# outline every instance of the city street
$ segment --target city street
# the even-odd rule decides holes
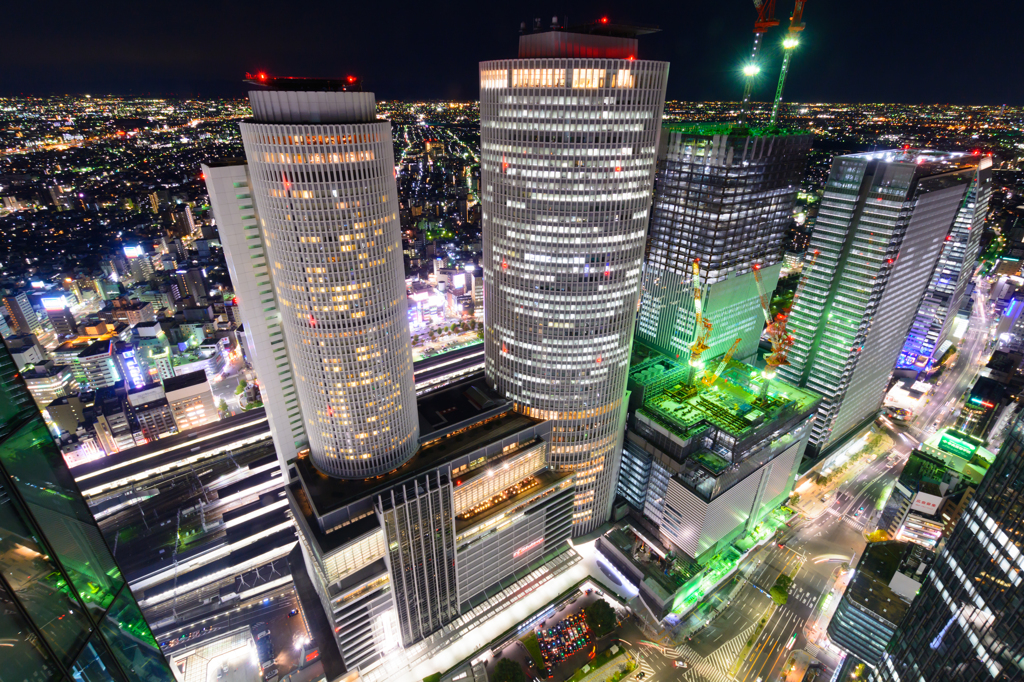
[[[825,666],[827,680],[839,663],[838,652],[828,648],[825,619],[819,623],[817,618],[834,586],[844,587],[842,565],[855,566],[866,544],[865,533],[872,531],[889,492],[913,448],[939,428],[955,424],[959,402],[989,358],[988,282],[980,281],[970,323],[954,363],[946,369],[911,425],[905,427],[884,419],[854,440],[863,443],[881,431],[894,440],[891,449],[872,460],[868,455],[853,465],[845,480],[830,489],[808,484],[801,489],[801,516],[779,540],[754,553],[740,570],[740,576],[710,597],[726,604],[714,618],[683,630],[682,637],[663,652],[646,646],[651,673],[646,679],[754,682],[774,682],[783,678],[796,651],[804,650]],[[786,605],[776,606],[767,593],[778,576],[784,573],[793,579]],[[691,669],[653,668],[653,662],[679,654],[691,664]],[[841,594],[838,590],[831,599],[832,607]]]

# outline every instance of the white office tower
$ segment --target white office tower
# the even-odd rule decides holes
[[[694,337],[695,313],[692,277],[694,259],[700,262],[703,314],[714,324],[703,358],[712,359],[728,351],[738,337],[741,341],[733,358],[746,362],[756,354],[764,322],[753,267],[758,266],[766,293],[774,291],[782,266],[783,238],[792,219],[795,200],[812,140],[811,134],[753,128],[723,123],[666,123],[662,132],[660,159],[649,233],[649,248],[644,270],[642,302],[637,329],[638,340],[672,357],[688,358]]]
[[[283,330],[282,310],[275,292],[258,216],[255,208],[247,164],[243,158],[202,165],[212,210],[224,252],[237,305],[241,312],[242,326],[248,338],[248,357],[256,372],[273,441],[283,471],[287,471],[287,463],[309,446],[291,361]]]
[[[990,157],[979,159],[976,175],[955,219],[953,227],[944,244],[935,269],[897,363],[898,368],[926,368],[930,362],[935,363],[952,347],[953,339],[949,338],[955,320],[963,302],[963,296],[973,275],[979,252],[979,244],[988,210],[992,179]]]
[[[824,395],[813,428],[808,449],[812,457],[875,415],[883,400],[885,389],[954,220],[977,175],[979,157],[928,150],[897,150],[835,157],[808,251],[819,251],[813,268],[805,262],[804,276],[796,292],[799,298],[790,315],[789,330],[796,340],[789,354],[790,366],[780,367],[780,378]]]
[[[256,291],[259,297],[275,296],[313,464],[323,473],[340,478],[361,479],[386,473],[406,462],[416,450],[418,432],[402,258],[390,122],[377,120],[373,93],[358,92],[358,82],[265,77],[253,83],[262,87],[249,93],[255,118],[240,125],[248,164],[251,189],[274,289]],[[288,398],[265,393],[265,403],[282,402]],[[262,249],[253,239],[254,253]]]
[[[486,373],[490,382],[528,416],[555,420],[550,458],[557,469],[576,472],[575,534],[586,534],[604,522],[610,513],[625,419],[625,389],[634,322],[639,299],[639,286],[669,63],[637,60],[637,36],[646,30],[600,23],[569,30],[556,29],[520,36],[519,59],[481,62],[481,174],[484,248]]]

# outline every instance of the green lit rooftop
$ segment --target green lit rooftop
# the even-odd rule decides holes
[[[732,122],[675,121],[663,121],[663,129],[684,134],[707,136],[724,135],[732,135],[738,137],[778,137],[787,136],[810,135],[809,131],[796,129],[751,127]]]
[[[683,363],[661,355],[653,355],[631,368],[630,380],[645,387],[642,412],[683,439],[691,438],[712,425],[741,440],[754,433],[766,423],[815,409],[821,398],[818,394],[774,379],[770,379],[766,396],[761,398],[760,393],[765,380],[758,369],[732,360],[712,387],[706,387],[698,381],[688,382],[690,368]],[[703,463],[711,471],[721,468],[715,455],[705,453],[709,461]],[[718,362],[710,362],[709,367],[715,368]]]

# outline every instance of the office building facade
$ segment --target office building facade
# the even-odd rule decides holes
[[[414,459],[382,477],[362,480],[327,479],[319,474],[308,456],[296,460],[297,477],[287,489],[307,570],[324,608],[346,667],[372,679],[400,679],[403,670],[471,632],[471,622],[478,607],[491,608],[514,589],[510,586],[568,550],[572,529],[574,474],[553,470],[548,459],[551,423],[516,413],[511,402],[494,393],[480,374],[421,398],[418,411],[425,427]]]
[[[874,416],[933,271],[941,247],[977,173],[976,156],[921,150],[897,150],[835,157],[826,186],[809,249],[817,253],[814,267],[803,275],[789,320],[789,330],[796,340],[789,353],[790,365],[781,367],[778,376],[790,383],[809,388],[825,396],[814,424],[808,450],[815,457],[829,445]]]
[[[31,305],[26,294],[20,293],[12,296],[3,297],[3,301],[14,329],[19,334],[30,334],[41,335],[43,331],[38,315]]]
[[[15,680],[118,682],[171,682],[174,678],[58,449],[4,348],[0,347],[0,545],[0,598],[5,606],[0,622],[4,678]]]
[[[1024,530],[1024,419],[1018,419],[974,496],[969,501],[948,542],[937,557],[920,592],[883,655],[873,679],[877,682],[913,682],[937,680],[1016,680],[1022,678],[1021,652],[1024,647],[1024,555],[1019,538]]]
[[[419,424],[416,420],[411,348],[406,319],[407,308],[390,122],[377,120],[373,93],[355,91],[346,83],[297,79],[271,79],[260,82],[267,87],[249,93],[255,119],[240,124],[249,170],[253,203],[257,210],[289,354],[296,373],[296,385],[313,463],[326,474],[343,478],[362,478],[389,472],[409,459],[416,449]]]
[[[670,124],[664,125],[643,279],[643,291],[636,338],[664,353],[688,359],[695,330],[692,270],[694,259],[700,262],[703,314],[714,323],[705,357],[711,358],[723,354],[740,338],[734,357],[743,361],[755,355],[764,323],[753,267],[758,266],[766,293],[775,289],[782,266],[783,244],[813,136],[722,124]]]
[[[211,203],[241,319],[248,359],[254,367],[264,395],[277,397],[264,403],[281,468],[287,472],[287,463],[308,447],[305,424],[289,350],[284,333],[282,308],[276,294],[263,236],[252,196],[252,187],[246,162],[240,158],[202,166]]]
[[[489,381],[526,415],[555,421],[550,461],[556,468],[576,472],[576,533],[587,533],[608,519],[624,427],[626,377],[635,319],[668,70],[668,63],[637,60],[637,31],[585,27],[580,30],[555,30],[521,36],[519,59],[481,62],[481,168],[486,370]]]
[[[963,296],[972,277],[979,254],[979,244],[988,210],[989,199],[991,194],[991,158],[981,158],[978,163],[976,174],[958,211],[951,230],[942,247],[942,251],[897,363],[898,367],[926,367],[933,356],[937,360],[936,351],[941,351],[963,302]]]

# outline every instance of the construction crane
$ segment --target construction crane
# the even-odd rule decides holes
[[[772,347],[772,352],[765,357],[766,367],[762,374],[765,380],[762,386],[762,397],[767,391],[769,380],[775,376],[778,367],[789,364],[788,359],[788,353],[795,340],[787,331],[788,317],[782,313],[777,314],[773,320],[770,310],[770,301],[765,291],[760,272],[760,266],[755,264],[753,270],[762,309],[766,322],[766,332]],[[813,252],[810,262],[804,268],[804,278],[813,267],[819,254],[817,250]],[[794,296],[792,306],[796,303],[798,296],[798,291]]]
[[[787,77],[790,60],[794,50],[799,45],[798,34],[804,29],[805,25],[802,21],[802,14],[806,0],[796,0],[787,35],[783,42],[784,57],[771,114],[769,127],[775,128],[785,83]]]
[[[689,365],[695,369],[703,368],[702,354],[709,349],[708,342],[712,329],[712,323],[702,316],[702,294],[700,280],[699,259],[694,259],[693,264],[692,282],[694,294],[695,327],[694,332],[694,339],[690,347]]]
[[[750,59],[742,71],[746,79],[744,89],[743,98],[739,120],[740,124],[746,124],[749,111],[749,105],[755,79],[761,70],[758,61],[758,57],[763,36],[769,29],[779,25],[779,21],[775,19],[775,0],[754,0],[754,4],[758,14],[754,27],[754,41]]]
[[[722,359],[714,373],[705,373],[702,379],[703,384],[708,387],[712,386],[718,379],[731,359],[743,338],[737,338]]]

